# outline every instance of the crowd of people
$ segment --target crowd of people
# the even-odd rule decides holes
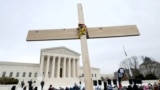
[[[149,85],[135,84],[131,84],[127,86],[122,86],[120,89],[117,85],[111,86],[113,85],[108,85],[102,89],[102,86],[94,86],[94,89],[97,90],[160,90],[160,82],[158,83],[156,82],[152,84],[150,83],[147,84]],[[65,87],[61,88],[63,87],[56,88],[53,86],[52,85],[52,84],[49,86],[47,90],[85,90],[85,87],[82,87],[80,83],[80,85],[77,85],[76,83],[72,86],[74,87]],[[28,80],[28,84],[27,86],[28,86],[27,88],[23,80],[22,82],[21,80],[21,87],[22,89],[20,90],[38,90],[38,87],[34,86],[33,87],[33,83],[35,83],[35,81],[30,80],[29,82]],[[44,84],[45,84],[44,81],[41,81],[40,86],[41,84],[41,90],[43,90]],[[16,87],[14,86],[10,89],[12,90],[16,90]]]
[[[31,80],[27,82],[29,84],[25,84],[25,83],[22,79],[21,84],[21,89],[19,90],[38,90],[38,87],[32,84],[35,84],[36,82],[37,81],[33,81]],[[41,84],[41,90],[43,90],[44,82],[45,81],[41,81],[40,86]],[[11,90],[17,90],[16,87],[17,86],[13,86],[12,85]]]
[[[131,84],[127,86],[122,86],[122,88],[118,88],[117,86],[113,86],[113,87],[110,85],[108,85],[106,89],[102,89],[105,90],[160,90],[160,83],[156,83],[156,81],[153,85],[150,83],[147,84],[149,85],[135,84],[131,85]],[[98,90],[103,90],[101,89],[95,89]]]
[[[159,84],[155,82],[153,85],[150,83],[147,85],[136,85],[136,84],[132,86],[133,85],[129,85],[126,90],[160,90],[160,84]]]
[[[84,87],[81,89],[81,87],[76,84],[75,83],[73,87],[66,87],[64,88],[60,87],[58,88],[52,87],[52,85],[49,86],[48,90],[81,90],[85,90]]]
[[[105,88],[101,89],[103,88],[100,86],[95,86],[94,89],[96,90],[160,90],[160,84],[155,82],[153,85],[150,83],[148,83],[148,85],[137,84],[125,86],[122,86],[122,88],[117,87],[119,86],[113,85],[115,86],[109,85],[105,87],[107,88],[103,89]],[[51,85],[49,86],[48,90],[85,90],[85,87],[81,87],[79,84],[79,86],[76,84],[75,83],[73,87],[69,87],[61,88],[63,87],[56,88]]]

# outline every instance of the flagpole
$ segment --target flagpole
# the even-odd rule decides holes
[[[130,76],[132,77],[132,73],[129,63],[129,59],[126,51],[125,50],[124,45],[123,47],[124,53],[127,59],[128,67]]]

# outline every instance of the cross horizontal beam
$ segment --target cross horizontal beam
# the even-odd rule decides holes
[[[55,40],[62,40],[75,39],[79,39],[78,36],[78,32],[77,28],[71,28],[69,29],[54,29],[38,30],[30,30],[28,33],[27,37],[27,41],[38,41]],[[124,26],[120,26],[106,27],[99,27],[87,28],[89,36],[89,40],[91,38],[101,38],[118,37],[132,36],[136,36],[140,35],[138,30],[136,26],[137,25],[128,25]]]
[[[137,27],[135,26],[137,25],[129,25],[125,26],[119,26],[105,27],[90,28],[88,29],[89,37],[90,38],[103,38],[118,37],[133,36],[137,36],[140,35],[140,34]]]
[[[75,29],[77,28],[71,28],[69,29],[53,29],[39,30],[30,30],[28,33],[27,37],[27,41],[39,41],[54,40],[61,40],[74,39],[78,39],[78,34],[77,36],[78,30]]]

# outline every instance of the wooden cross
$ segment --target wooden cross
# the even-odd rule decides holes
[[[78,35],[78,31],[77,28],[71,28],[69,29],[54,29],[36,30],[31,30],[28,32],[27,41],[37,41],[54,40],[60,40],[79,39]],[[136,26],[137,25],[127,25],[125,26],[104,27],[99,27],[87,28],[88,33],[89,37],[89,39],[96,38],[106,38],[117,37],[134,36],[140,35],[138,30]],[[86,35],[82,35],[80,36],[81,44],[82,57],[83,63],[83,69],[84,73],[85,87],[86,90],[93,90],[93,85],[91,75],[90,65],[89,58],[87,43]],[[78,10],[79,24],[84,24],[84,20],[82,6],[81,4],[77,4]]]

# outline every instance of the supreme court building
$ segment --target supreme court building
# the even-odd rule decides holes
[[[75,82],[76,83],[79,84],[80,81],[83,85],[84,83],[84,78],[83,67],[80,67],[80,54],[72,50],[65,47],[55,47],[53,48],[49,48],[41,49],[40,58],[40,64],[27,63],[9,62],[0,62],[0,77],[13,77],[18,79],[21,81],[23,80],[27,83],[28,80],[36,81],[37,86],[42,80],[44,80],[46,86],[51,84],[56,87],[65,86],[73,86]],[[101,79],[100,74],[100,69],[91,67],[91,71],[92,75],[92,80],[99,80]]]

